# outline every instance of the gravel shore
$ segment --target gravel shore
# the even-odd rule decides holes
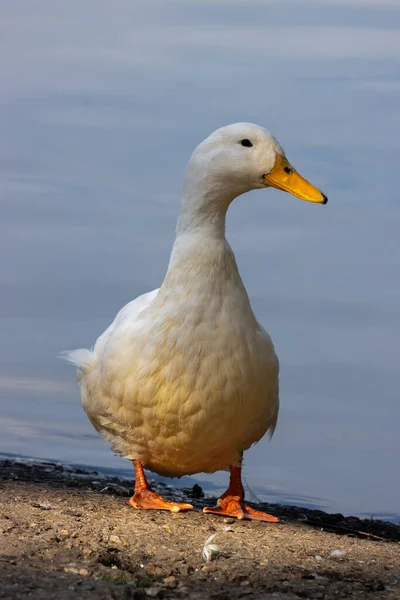
[[[200,486],[185,490],[176,490],[156,483],[163,495],[195,504],[195,511],[175,514],[150,511],[135,511],[128,504],[130,481],[51,463],[28,463],[11,460],[0,460],[0,598],[66,599],[86,598],[107,599],[185,598],[218,600],[244,598],[295,600],[302,598],[326,600],[346,598],[359,599],[381,598],[400,599],[400,527],[390,523],[346,517],[298,508],[262,504],[258,506],[281,517],[282,522],[278,525],[227,519],[201,513],[201,507],[214,501],[209,498],[204,499]]]

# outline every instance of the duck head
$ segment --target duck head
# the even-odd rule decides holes
[[[194,186],[202,185],[204,191],[212,195],[216,194],[231,200],[235,197],[251,190],[272,187],[285,191],[297,197],[310,202],[326,204],[328,199],[325,194],[302,177],[290,163],[279,143],[269,131],[262,127],[251,123],[236,123],[218,129],[202,142],[193,153],[188,164],[185,180],[185,189],[192,193]]]

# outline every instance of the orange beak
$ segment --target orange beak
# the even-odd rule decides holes
[[[287,192],[303,200],[316,203],[326,204],[328,200],[327,196],[320,190],[314,186],[301,176],[295,170],[284,156],[277,154],[275,164],[272,170],[268,174],[263,176],[264,181],[268,185]]]

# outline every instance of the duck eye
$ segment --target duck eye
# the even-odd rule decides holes
[[[289,174],[293,173],[292,172],[292,168],[291,168],[287,166],[285,166],[284,169],[285,172]]]
[[[252,142],[248,139],[242,139],[244,140],[240,140],[242,141],[240,142],[242,146],[248,147],[252,147],[253,146]]]

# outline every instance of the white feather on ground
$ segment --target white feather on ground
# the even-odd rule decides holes
[[[213,544],[211,543],[216,536],[216,534],[212,534],[205,542],[205,543],[202,550],[202,555],[206,562],[210,562],[219,555],[221,554],[221,552],[218,545],[217,544]]]

